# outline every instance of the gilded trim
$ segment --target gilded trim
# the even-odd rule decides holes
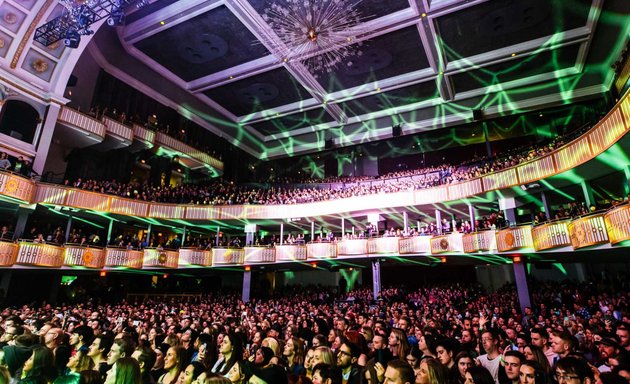
[[[46,0],[46,1],[37,13],[35,17],[32,21],[23,37],[19,44],[15,54],[11,62],[10,67],[11,69],[15,69],[24,50],[27,44],[37,27],[37,26],[50,6],[53,2],[53,0]]]

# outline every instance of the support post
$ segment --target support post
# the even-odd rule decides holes
[[[69,238],[72,224],[72,215],[69,215],[68,217],[66,229],[65,234],[65,243],[68,243]]]
[[[242,301],[246,303],[250,301],[251,283],[251,271],[244,271],[243,279],[242,296]]]
[[[510,198],[499,198],[499,207],[504,213],[505,218],[508,222],[510,227],[516,225],[516,200],[512,197]]]
[[[549,205],[547,200],[546,195],[544,191],[541,191],[541,201],[545,212],[545,216],[547,220],[551,220],[551,213]]]
[[[106,246],[109,245],[109,244],[111,240],[113,228],[113,224],[114,220],[112,219],[110,219],[108,229],[106,240]],[[147,233],[147,245],[149,240]]]
[[[183,228],[182,238],[181,242],[180,247],[184,247],[186,239],[186,232],[187,228],[185,224]]]
[[[477,228],[476,227],[476,215],[474,206],[471,204],[469,204],[468,207],[470,224],[472,233],[473,232],[475,232]]]
[[[44,167],[49,153],[50,147],[57,122],[57,119],[61,108],[58,104],[52,103],[48,106],[44,122],[42,125],[41,134],[37,142],[37,152],[34,159],[32,167],[33,172],[40,175],[44,174]]]
[[[525,307],[531,307],[530,295],[529,294],[527,279],[524,262],[516,262],[511,265],[513,265],[515,280],[521,311],[521,313],[525,313]]]
[[[284,239],[284,223],[280,223],[280,245],[283,245]]]
[[[482,125],[484,136],[486,146],[486,150],[488,158],[492,158],[492,152],[491,143],[489,137],[488,127],[486,122],[484,121]]]
[[[311,242],[314,242],[315,240],[315,224],[313,220],[311,223]]]
[[[442,225],[441,210],[440,212],[437,208],[435,211],[436,224],[438,233],[440,235],[444,234],[443,233]]]
[[[373,293],[373,300],[377,300],[380,295],[381,289],[381,279],[380,262],[377,258],[376,260],[372,260],[371,265],[372,263],[372,273]]]
[[[624,173],[626,178],[626,182],[624,184],[624,191],[626,195],[626,196],[630,196],[630,165],[626,165],[624,168]]]
[[[341,220],[341,238],[344,239],[345,235],[345,218],[342,217]]]
[[[153,224],[149,223],[147,231],[147,247],[151,247],[152,245],[151,239],[152,225]]]
[[[403,233],[405,236],[408,235],[409,222],[408,221],[408,214],[405,210],[405,212],[403,212],[403,224],[404,228],[403,229]]]
[[[20,206],[17,211],[17,215],[18,215],[15,227],[13,236],[13,240],[21,239],[25,231],[27,222],[30,215],[33,211],[33,209],[28,208]]]
[[[215,246],[219,246],[220,238],[220,226],[217,226],[217,228],[215,240]]]

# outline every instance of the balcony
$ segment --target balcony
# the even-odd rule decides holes
[[[57,125],[54,134],[55,139],[65,143],[72,143],[73,147],[82,148],[103,142],[105,140],[107,129],[104,123],[93,117],[65,106],[61,108],[57,121]]]
[[[223,163],[219,160],[172,137],[158,131],[155,136],[155,144],[159,146],[156,150],[159,155],[164,155],[172,157],[179,156],[179,162],[188,168],[202,172],[206,172],[213,177],[222,175],[224,167]]]
[[[388,237],[364,239],[351,239],[338,242],[317,242],[304,245],[286,244],[271,247],[217,248],[207,249],[184,248],[177,250],[153,248],[141,250],[118,248],[83,247],[76,245],[37,244],[29,241],[10,242],[0,241],[0,267],[10,267],[72,268],[79,267],[94,269],[172,269],[238,267],[254,265],[267,265],[290,262],[300,262],[334,260],[364,259],[374,257],[383,258],[403,256],[425,258],[434,261],[436,255],[442,257],[451,255],[475,258],[488,252],[497,256],[501,254],[511,255],[514,251],[530,253],[536,251],[555,252],[580,251],[584,249],[606,249],[630,239],[630,227],[628,223],[630,204],[613,208],[605,213],[600,212],[575,219],[546,223],[535,227],[525,225],[494,231],[484,231],[467,234],[455,233],[434,236],[400,237]],[[507,257],[495,257],[501,262],[508,262]]]
[[[124,148],[130,146],[134,139],[134,132],[132,128],[119,122],[119,121],[113,119],[105,116],[102,121],[106,128],[106,136],[104,141],[95,146],[95,148],[102,151],[106,151]]]

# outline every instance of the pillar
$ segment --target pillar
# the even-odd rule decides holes
[[[476,225],[475,227],[476,219],[476,215],[474,206],[471,204],[468,205],[469,219],[470,223],[472,232],[475,232],[476,230]]]
[[[69,215],[68,217],[66,229],[65,234],[65,243],[67,243],[68,242],[72,224],[72,215]]]
[[[182,238],[181,242],[180,247],[184,247],[185,246],[186,236],[186,232],[187,228],[185,224],[183,228]]]
[[[32,167],[34,173],[41,175],[43,174],[44,168],[57,121],[58,116],[61,108],[60,105],[52,103],[48,106],[44,122],[41,130],[41,134],[37,143],[37,150]]]
[[[247,231],[249,232],[245,232],[246,236],[245,240],[245,244],[246,246],[250,246],[254,244],[254,239],[256,232],[254,231],[255,232]]]
[[[152,225],[153,224],[149,223],[147,231],[147,247],[151,247],[152,246],[151,239]]]
[[[589,182],[587,181],[581,181],[580,183],[583,192],[586,205],[589,210],[592,205],[595,205],[595,200],[592,189]]]
[[[541,200],[547,221],[552,219],[551,215],[551,211],[546,197],[545,191],[542,191],[541,194]]]
[[[17,219],[15,227],[13,236],[13,240],[16,240],[22,238],[25,232],[28,219],[31,213],[34,211],[35,205],[31,206],[34,208],[20,205],[17,210]]]
[[[531,307],[530,297],[528,287],[527,279],[527,275],[525,270],[525,266],[523,262],[515,262],[511,265],[513,265],[515,280],[521,311],[521,313],[525,313],[525,307]]]
[[[279,240],[280,245],[282,245],[284,241],[284,224],[282,223],[280,223],[280,242]]]
[[[482,125],[484,136],[486,147],[487,155],[490,159],[492,157],[492,153],[491,144],[489,137],[488,127],[486,122],[484,121],[482,124]]]
[[[403,230],[403,234],[406,236],[408,233],[409,224],[408,219],[408,214],[405,210],[405,212],[403,212],[403,226],[404,226]]]
[[[218,225],[217,227],[215,241],[215,246],[219,246],[220,238],[220,228]]]
[[[112,219],[110,219],[108,229],[106,240],[106,245],[110,245],[108,244],[110,243],[113,229],[113,224],[114,220]],[[147,236],[147,245],[149,240],[148,235]]]
[[[442,223],[441,213],[440,211],[436,209],[435,211],[435,215],[437,226],[437,230],[439,235],[443,234],[442,226],[441,221]]]
[[[511,198],[499,198],[499,208],[504,212],[504,216],[510,226],[516,225],[516,201],[513,197]]]
[[[341,236],[343,240],[345,236],[345,218],[342,217],[341,220]]]
[[[314,242],[315,240],[315,223],[313,222],[311,222],[311,240],[309,241]]]
[[[372,260],[371,265],[372,263],[372,273],[373,293],[373,300],[377,300],[380,295],[381,289],[381,279],[380,262],[377,258],[377,260]]]
[[[243,278],[242,297],[242,301],[246,303],[250,301],[251,283],[251,270],[245,270],[244,273]]]

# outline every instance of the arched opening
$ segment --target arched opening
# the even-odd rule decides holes
[[[35,108],[28,103],[18,100],[8,100],[5,104],[0,115],[0,133],[4,134],[28,143],[33,143],[40,119],[39,114]]]

